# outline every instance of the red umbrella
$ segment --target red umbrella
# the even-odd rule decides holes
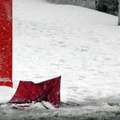
[[[30,81],[20,81],[17,89],[16,92],[12,98],[9,102],[10,103],[14,103],[21,104],[26,103],[37,102],[46,101],[51,103],[54,107],[59,108],[60,104],[60,86],[61,76],[59,77],[57,77],[43,82],[37,83],[36,84]]]

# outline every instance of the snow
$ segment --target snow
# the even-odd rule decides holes
[[[0,87],[0,102],[2,103],[7,102],[11,99],[17,88],[18,84],[20,80],[27,81],[39,82],[56,77],[62,75],[61,90],[61,100],[63,103],[59,109],[54,109],[50,106],[51,110],[46,110],[38,105],[32,105],[31,107],[21,111],[10,109],[8,110],[9,106],[2,105],[0,112],[1,119],[6,119],[6,116],[13,120],[17,115],[22,120],[27,118],[32,119],[34,118],[37,119],[45,117],[50,120],[50,117],[56,117],[51,119],[53,120],[62,117],[62,120],[74,119],[79,120],[78,117],[83,117],[92,116],[100,118],[102,116],[116,117],[114,115],[119,115],[118,111],[120,110],[120,79],[120,59],[119,55],[120,51],[120,28],[117,24],[119,19],[115,16],[110,15],[93,10],[88,9],[77,6],[65,5],[54,4],[47,2],[44,0],[13,0],[13,84],[13,88],[5,87]]]

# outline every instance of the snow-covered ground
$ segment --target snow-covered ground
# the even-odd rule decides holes
[[[87,117],[102,120],[103,118],[116,120],[120,119],[120,61],[120,28],[117,24],[119,19],[115,16],[110,15],[93,10],[76,6],[66,5],[61,5],[49,3],[44,0],[13,0],[13,68],[13,88],[5,87],[0,87],[0,102],[3,103],[9,101],[12,97],[15,92],[17,87],[20,80],[28,81],[39,82],[56,77],[62,75],[61,88],[61,100],[63,103],[59,109],[54,109],[46,110],[42,108],[40,104],[31,105],[31,107],[24,110],[11,109],[11,107],[7,105],[2,105],[0,109],[0,120],[8,118],[9,119],[15,119],[16,117],[22,120],[27,119],[38,119],[67,120],[72,120],[74,117],[74,120],[87,119]]]

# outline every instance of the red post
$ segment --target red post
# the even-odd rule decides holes
[[[0,86],[7,86],[12,87],[12,0],[0,0]]]

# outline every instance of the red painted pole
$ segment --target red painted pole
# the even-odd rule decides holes
[[[7,86],[12,87],[12,0],[0,0],[0,86]]]

